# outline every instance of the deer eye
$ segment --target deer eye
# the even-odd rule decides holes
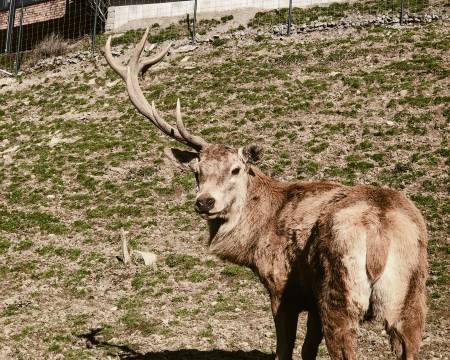
[[[231,171],[232,175],[236,175],[239,174],[240,170],[240,167],[237,167],[235,168]]]

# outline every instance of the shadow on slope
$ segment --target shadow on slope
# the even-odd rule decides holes
[[[149,352],[145,354],[139,354],[121,355],[120,358],[127,360],[201,360],[273,360],[275,356],[266,354],[256,350],[246,352],[244,351],[231,351],[217,350],[203,351],[192,349],[180,349],[182,350],[154,352]]]
[[[119,350],[118,357],[123,360],[274,360],[274,355],[264,353],[256,350],[250,351],[236,351],[214,350],[208,350],[204,351],[192,349],[184,349],[169,351],[169,350],[157,352],[140,353],[125,345],[118,345],[99,340],[95,337],[102,331],[102,328],[95,328],[97,329],[92,329],[87,333],[78,335],[79,337],[85,339],[89,347],[100,347]]]

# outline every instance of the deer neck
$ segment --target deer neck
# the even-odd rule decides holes
[[[262,238],[271,233],[270,226],[274,224],[275,215],[282,202],[282,193],[283,183],[276,180],[265,175],[259,170],[252,166],[247,188],[247,194],[234,217],[227,220],[212,220],[208,221],[210,236],[209,244],[211,252],[221,258],[242,265],[252,267],[254,266],[254,255]]]

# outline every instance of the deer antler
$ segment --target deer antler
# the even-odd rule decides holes
[[[167,135],[178,141],[191,147],[198,152],[208,144],[205,140],[198,136],[192,135],[188,132],[183,123],[181,114],[179,98],[177,101],[176,116],[177,129],[166,122],[159,114],[153,102],[151,106],[146,99],[139,84],[138,77],[140,73],[144,73],[148,68],[162,60],[171,47],[171,43],[162,51],[152,58],[146,59],[140,62],[139,58],[145,46],[149,31],[148,27],[142,38],[135,48],[132,50],[129,62],[126,66],[120,63],[112,56],[111,49],[111,35],[108,39],[105,46],[105,57],[108,63],[115,72],[120,75],[125,82],[130,100],[139,112],[146,117],[158,128]]]

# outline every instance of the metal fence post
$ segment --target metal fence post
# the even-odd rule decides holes
[[[288,20],[287,31],[287,35],[291,35],[292,17],[292,0],[289,0]]]
[[[188,37],[189,39],[191,36],[190,20],[189,13],[185,14],[187,15],[187,21],[186,19],[187,23]]]
[[[94,21],[92,35],[92,54],[93,58],[95,54],[96,42],[96,29],[97,25],[98,9],[99,5],[97,0],[94,0],[95,11],[94,16]]]
[[[21,0],[21,11],[19,25],[19,33],[16,50],[15,72],[16,76],[18,73],[20,68],[21,62],[21,48],[22,42],[23,22],[23,15],[24,11],[23,0]]]
[[[400,0],[400,25],[403,25],[404,17],[404,0]]]
[[[10,53],[12,48],[12,41],[14,28],[15,16],[16,6],[16,2],[15,0],[11,0],[10,2],[8,18],[8,22],[6,38],[6,53]]]
[[[197,42],[196,41],[196,35],[197,17],[197,0],[194,0],[194,6],[193,23],[192,40],[193,43]]]

